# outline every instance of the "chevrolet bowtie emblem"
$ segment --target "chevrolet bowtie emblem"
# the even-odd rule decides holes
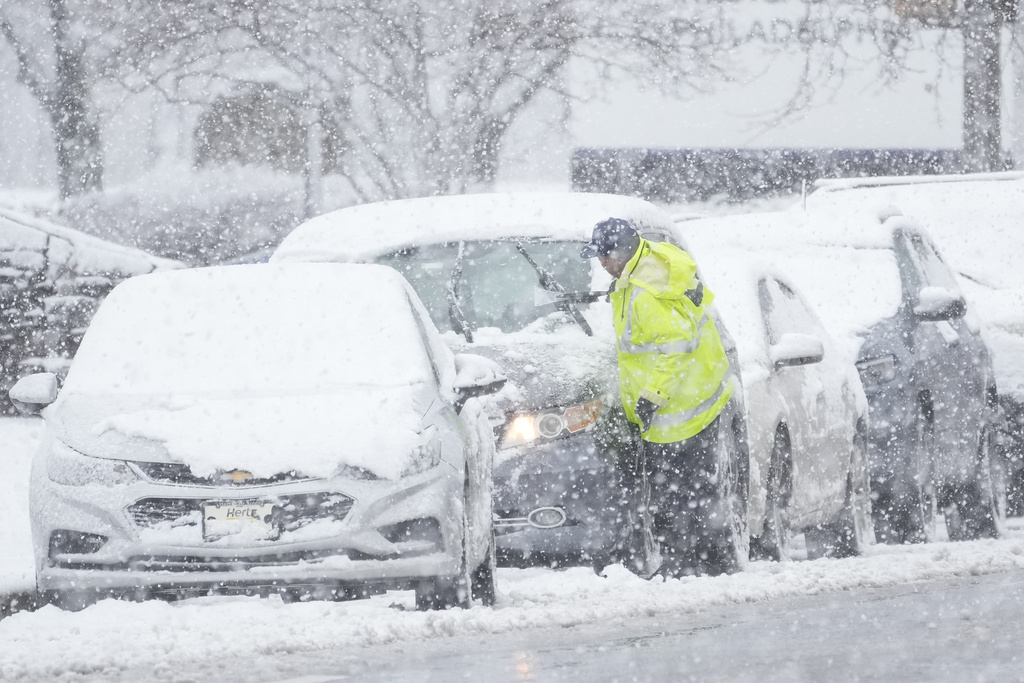
[[[250,472],[241,470],[234,470],[223,473],[222,478],[236,484],[243,483],[254,479],[254,475]]]

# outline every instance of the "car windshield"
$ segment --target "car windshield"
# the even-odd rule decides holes
[[[260,397],[333,393],[341,389],[398,387],[434,380],[430,364],[404,283],[376,266],[338,266],[334,264],[304,264],[297,266],[250,265],[183,271],[128,280],[107,297],[90,327],[65,383],[67,391],[92,394],[174,394]]]
[[[439,331],[453,330],[453,322],[448,299],[448,287],[455,284],[459,307],[472,331],[483,327],[497,328],[504,332],[515,332],[557,309],[543,294],[537,300],[537,291],[540,287],[540,274],[519,249],[523,249],[541,270],[548,272],[568,293],[590,290],[591,278],[590,262],[579,257],[581,242],[508,240],[470,241],[412,247],[382,257],[377,262],[393,267],[403,274],[421,297]],[[452,275],[461,268],[457,279]]]

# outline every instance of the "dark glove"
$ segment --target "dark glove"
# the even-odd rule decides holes
[[[658,405],[641,396],[636,402],[634,410],[636,416],[641,423],[641,432],[644,433],[649,430],[652,421],[659,408]]]

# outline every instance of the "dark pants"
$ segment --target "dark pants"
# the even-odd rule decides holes
[[[715,418],[703,431],[687,440],[663,444],[646,442],[640,444],[638,456],[626,476],[633,512],[633,538],[629,544],[635,554],[643,548],[644,535],[650,533],[658,543],[662,561],[659,573],[669,576],[712,575],[735,572],[738,568],[726,508],[727,501],[722,501],[717,480],[719,419]],[[641,559],[636,566],[644,564],[645,560]]]

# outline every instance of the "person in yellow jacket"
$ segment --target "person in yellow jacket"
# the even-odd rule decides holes
[[[659,540],[663,562],[659,573],[671,576],[730,573],[739,569],[732,541],[716,483],[718,418],[733,394],[732,372],[716,326],[706,310],[714,295],[698,280],[695,261],[675,245],[644,240],[627,220],[612,217],[595,225],[591,241],[582,247],[581,258],[595,258],[617,280],[610,294],[617,342],[621,400],[628,420],[638,426],[641,438],[635,466],[626,467],[627,481],[642,516],[650,514],[652,533]],[[642,481],[649,487],[649,501],[638,501]]]

